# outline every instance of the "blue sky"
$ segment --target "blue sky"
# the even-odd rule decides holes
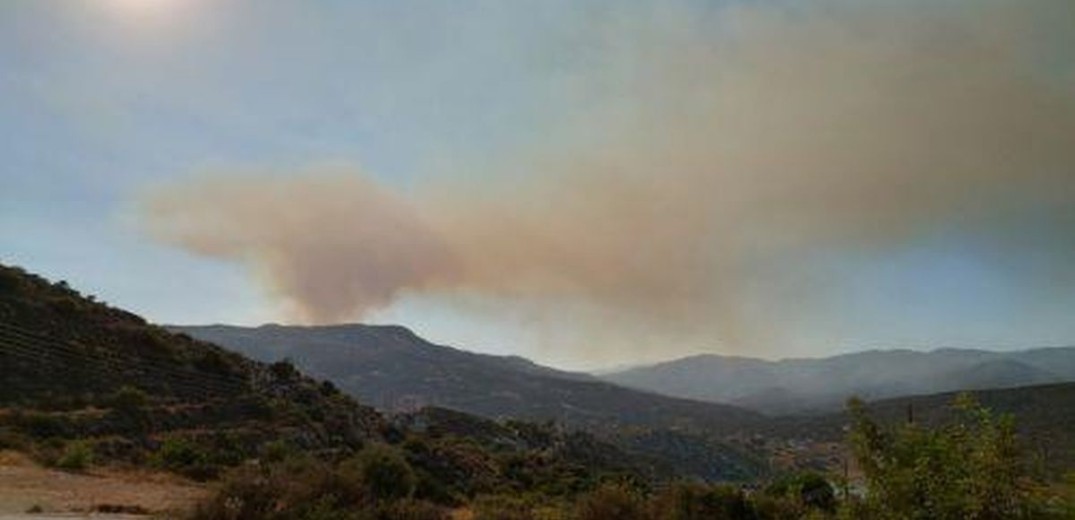
[[[647,62],[634,53],[665,52],[657,62],[708,51],[708,40],[756,23],[749,3],[677,2],[672,13],[640,3],[567,2],[413,2],[144,0],[10,0],[0,5],[0,229],[0,259],[70,284],[161,323],[257,323],[290,319],[241,260],[205,257],[147,236],[134,205],[144,193],[191,178],[229,171],[283,172],[325,165],[350,165],[401,195],[419,192],[431,179],[465,186],[545,174],[538,169],[505,167],[509,155],[603,139],[607,128],[644,123],[645,117],[616,119],[635,100],[676,103],[654,94]],[[566,314],[528,313],[530,303],[499,299],[494,306],[468,291],[426,295],[410,293],[363,319],[402,322],[434,340],[497,353],[517,353],[562,366],[585,367],[659,359],[699,351],[734,352],[772,357],[828,354],[860,348],[970,346],[1006,348],[1075,343],[1075,288],[1067,249],[1055,244],[1073,239],[1071,221],[1047,209],[1035,215],[1024,207],[989,232],[947,221],[882,248],[837,246],[803,253],[804,262],[784,276],[809,272],[813,288],[803,294],[796,283],[760,286],[741,302],[744,312],[762,316],[781,333],[766,337],[767,344],[745,352],[716,338],[692,335],[673,347],[637,347],[638,337],[663,344],[681,337],[638,328],[621,349],[618,335],[587,336],[592,327],[555,322]],[[1012,36],[1035,50],[1035,72],[1069,87],[1072,59],[1062,27],[1031,21],[1038,30]],[[1059,2],[1025,9],[1031,20],[1048,20]],[[580,353],[580,345],[603,342],[593,355]],[[794,8],[779,23],[795,24]],[[653,44],[636,46],[631,34]]]
[[[540,115],[526,67],[516,56],[526,55],[525,34],[542,31],[542,8],[529,10],[526,19],[503,13],[497,2],[456,7],[435,1],[406,7],[394,3],[160,2],[162,10],[176,10],[176,4],[192,4],[186,13],[131,14],[121,2],[6,2],[0,20],[0,90],[0,127],[5,155],[2,223],[6,259],[84,286],[103,297],[166,321],[255,321],[272,317],[258,309],[257,293],[236,269],[152,244],[126,221],[125,205],[141,188],[204,169],[271,166],[282,169],[312,163],[355,162],[392,184],[404,186],[430,162],[450,161],[526,132]]]

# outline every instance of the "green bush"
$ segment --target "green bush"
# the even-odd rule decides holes
[[[220,465],[214,462],[206,451],[190,440],[178,437],[173,437],[165,440],[161,446],[151,457],[151,463],[156,466],[188,477],[197,480],[208,480],[217,477],[221,469]]]
[[[94,458],[93,448],[86,441],[76,441],[68,443],[63,452],[57,460],[55,464],[58,468],[70,471],[80,471],[84,470],[93,464]]]
[[[374,498],[381,500],[390,500],[410,497],[414,491],[416,483],[415,473],[399,451],[386,445],[370,445],[360,452],[355,462],[359,465],[361,477]]]
[[[198,507],[193,516],[198,520],[255,520],[393,518],[389,509],[377,509],[364,484],[358,471],[343,470],[309,457],[297,456],[279,463],[243,466],[232,471],[224,478],[215,495]],[[387,507],[387,502],[380,504]]]
[[[851,506],[877,519],[927,518],[940,520],[969,518],[990,519],[1040,518],[1043,507],[1034,492],[1034,477],[1025,470],[1017,445],[1014,424],[1010,417],[993,415],[966,396],[961,396],[954,406],[959,415],[955,421],[937,428],[928,428],[912,423],[885,429],[868,417],[861,403],[852,400],[850,409],[854,422],[851,439],[854,455],[866,478],[868,492],[864,502]]]
[[[125,433],[134,434],[143,434],[151,430],[151,422],[147,407],[149,403],[149,397],[145,392],[133,386],[125,385],[115,392],[108,400],[111,407],[111,415],[113,419]]]

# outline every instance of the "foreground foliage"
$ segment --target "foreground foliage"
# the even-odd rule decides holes
[[[1041,478],[1029,470],[1019,449],[1012,417],[995,415],[966,396],[961,396],[954,405],[957,413],[955,421],[933,428],[922,427],[910,420],[905,424],[887,430],[869,418],[860,402],[852,400],[850,407],[854,422],[850,442],[855,458],[865,477],[867,489],[863,498],[849,501],[844,507],[852,517],[886,519],[977,519],[1068,518],[1060,497],[1049,493]]]
[[[413,499],[414,485],[413,471],[400,454],[385,446],[370,446],[355,456],[334,464],[308,456],[291,456],[279,461],[246,465],[231,472],[220,484],[217,493],[197,509],[191,517],[196,520],[317,519],[399,519],[418,520],[447,518],[447,509],[429,502]]]
[[[407,461],[401,448],[384,445],[371,445],[355,456],[332,464],[304,455],[291,456],[282,460],[249,465],[234,470],[220,484],[216,494],[197,509],[190,520],[319,519],[349,519],[418,520],[451,518],[452,513],[476,520],[677,520],[728,519],[772,520],[825,515],[827,510],[808,500],[811,483],[822,482],[832,497],[832,488],[817,475],[799,477],[751,494],[734,486],[691,483],[674,483],[650,489],[644,483],[612,478],[574,495],[554,495],[540,492],[520,491],[478,495],[464,503],[442,501],[424,494],[416,484],[415,471]]]

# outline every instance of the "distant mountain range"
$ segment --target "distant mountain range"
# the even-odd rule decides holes
[[[351,324],[311,327],[268,325],[252,328],[220,325],[206,326],[170,326],[170,330],[223,346],[260,361],[272,362],[287,359],[308,374],[334,382],[342,390],[386,411],[409,411],[425,406],[439,406],[493,418],[517,418],[529,420],[550,420],[594,431],[607,431],[627,427],[696,429],[711,432],[731,432],[762,418],[759,414],[739,407],[660,395],[652,392],[627,388],[584,374],[559,371],[520,358],[478,354],[428,342],[404,327]]]
[[[1075,346],[1007,352],[966,349],[868,351],[824,358],[771,361],[753,358],[703,355],[596,375],[552,369],[519,357],[480,354],[431,343],[400,326],[348,324],[311,327],[268,325],[258,327],[212,326],[173,326],[168,328],[266,362],[288,359],[313,376],[328,379],[365,402],[389,411],[406,411],[429,405],[451,408],[489,417],[513,417],[537,420],[552,420],[592,428],[632,425],[661,428],[686,426],[728,432],[759,420],[753,411],[770,415],[823,414],[840,410],[851,395],[867,400],[968,390],[1007,388],[1075,381]]]
[[[613,383],[679,397],[732,404],[773,415],[831,412],[840,409],[849,397],[856,396],[866,400],[966,390],[1005,388],[1075,381],[1075,347],[1059,347],[1010,352],[1000,352],[966,349],[944,349],[928,352],[905,350],[870,351],[815,359],[789,359],[777,361],[714,355],[700,355],[662,363],[603,374],[602,378]]]

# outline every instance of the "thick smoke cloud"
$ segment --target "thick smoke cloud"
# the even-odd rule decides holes
[[[300,320],[315,322],[331,322],[359,315],[366,310],[387,305],[405,289],[420,290],[454,269],[449,250],[407,202],[358,175],[322,169],[300,178],[233,177],[204,179],[184,186],[171,188],[144,202],[143,210],[152,217],[148,222],[152,232],[202,255],[247,261],[272,291],[290,303]]]
[[[829,2],[808,7],[738,6],[702,15],[686,7],[620,14],[592,27],[563,97],[563,125],[548,129],[550,138],[521,149],[491,151],[510,179],[493,172],[477,181],[438,180],[405,199],[356,171],[271,178],[215,176],[157,191],[143,205],[152,230],[157,237],[203,254],[248,262],[278,294],[297,305],[305,319],[324,322],[357,317],[407,292],[468,292],[508,301],[545,302],[550,308],[583,302],[597,320],[615,319],[671,329],[671,336],[745,345],[764,342],[771,315],[765,309],[788,306],[765,298],[789,298],[801,302],[822,294],[832,281],[813,279],[804,264],[816,251],[899,247],[932,230],[951,227],[977,232],[1075,203],[1075,96],[1065,71],[1046,64],[1042,20],[1065,10],[1062,3],[966,2],[911,7],[861,6]]]

